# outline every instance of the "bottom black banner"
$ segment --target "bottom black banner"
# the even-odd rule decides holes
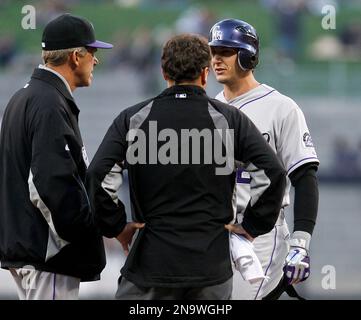
[[[249,316],[256,319],[263,316],[268,317],[279,314],[288,314],[297,315],[300,310],[309,310],[314,307],[321,307],[322,311],[323,317],[333,313],[341,308],[347,307],[347,311],[354,306],[356,313],[356,308],[359,309],[359,301],[332,300],[332,301],[319,300],[319,301],[314,300],[300,301],[296,300],[266,301],[162,301],[121,301],[99,300],[67,301],[12,301],[0,301],[0,308],[3,314],[16,318],[20,316],[33,317],[37,320],[43,317],[48,319],[50,315],[59,318],[69,318],[69,320],[78,317],[83,319],[90,317],[100,316],[101,318],[132,319],[213,319],[221,320],[224,319],[239,319]]]

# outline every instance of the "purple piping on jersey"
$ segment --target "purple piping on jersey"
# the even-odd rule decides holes
[[[275,91],[277,90],[274,89],[264,95],[260,97],[254,99],[245,103],[238,108],[239,110],[245,106],[246,105],[250,103],[263,98]]]
[[[56,280],[56,274],[54,274],[53,287],[53,295],[52,300],[55,300],[55,294]]]
[[[274,241],[274,245],[270,260],[270,261],[267,267],[265,272],[265,276],[267,276],[267,273],[269,269],[271,264],[272,264],[274,252],[275,252],[277,236],[277,226],[275,226],[275,232]],[[263,279],[258,290],[254,299],[255,300],[257,299],[258,295],[263,284],[265,280],[266,279]]]
[[[305,158],[297,162],[288,169],[287,173],[295,166],[301,162],[306,160],[313,159],[318,160],[318,158],[316,157],[307,157],[309,158]]]

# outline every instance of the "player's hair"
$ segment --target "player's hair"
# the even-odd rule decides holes
[[[177,83],[184,81],[194,81],[201,75],[202,69],[210,66],[211,56],[210,49],[207,42],[207,39],[202,36],[194,34],[182,34],[174,37],[167,41],[164,46],[161,59],[161,63],[163,71],[169,78]]]
[[[81,56],[85,56],[86,52],[87,54],[87,49],[84,47],[75,47],[77,48],[72,48],[56,50],[51,50],[47,51],[43,50],[42,53],[42,58],[44,62],[44,64],[49,64],[54,66],[58,66],[62,65],[67,61],[69,54],[73,52],[73,51],[77,51],[79,52]]]

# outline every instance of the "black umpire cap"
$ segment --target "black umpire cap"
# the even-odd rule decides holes
[[[96,40],[93,26],[87,19],[69,14],[68,13],[62,15],[51,21],[45,26],[42,37],[42,50],[58,50],[85,46],[90,47],[108,49],[112,48],[114,46],[108,43]]]

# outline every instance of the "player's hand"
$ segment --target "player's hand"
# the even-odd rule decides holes
[[[248,240],[252,242],[254,239],[242,226],[241,224],[228,224],[224,226],[226,227],[225,228],[231,232],[233,232],[237,234],[239,234],[243,236]]]
[[[288,284],[296,284],[305,280],[309,277],[310,273],[310,258],[305,248],[297,247],[291,247],[291,248],[286,258],[285,265],[283,269],[285,276],[287,280]]]
[[[128,222],[122,231],[116,238],[120,243],[126,255],[130,254],[129,253],[129,246],[131,245],[133,237],[137,229],[142,229],[145,225],[145,223],[132,222]]]
[[[286,258],[285,263],[283,270],[284,272],[285,278],[289,284],[296,284],[305,280],[309,277],[310,273],[310,258],[308,254],[310,244],[311,236],[308,232],[302,231],[295,231],[291,236],[289,242],[290,250]]]

